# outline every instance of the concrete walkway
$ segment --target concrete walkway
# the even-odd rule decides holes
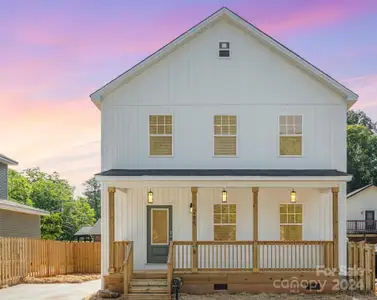
[[[95,280],[77,284],[21,284],[3,289],[0,289],[0,299],[3,300],[27,300],[25,299],[32,300],[80,300],[89,295],[97,291],[101,288],[101,280]]]

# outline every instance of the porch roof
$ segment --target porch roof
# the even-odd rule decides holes
[[[193,176],[197,177],[204,176],[208,177],[211,176],[225,176],[254,177],[252,176],[261,177],[335,177],[351,176],[349,174],[333,169],[111,169],[97,174],[95,176],[114,177],[128,177],[151,176],[173,176],[188,177]]]

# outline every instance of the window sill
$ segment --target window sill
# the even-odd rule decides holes
[[[216,158],[238,158],[238,155],[214,155],[211,157]]]
[[[304,156],[302,155],[278,155],[278,158],[304,158]]]
[[[175,156],[171,155],[150,155],[147,157],[152,158],[172,158]]]

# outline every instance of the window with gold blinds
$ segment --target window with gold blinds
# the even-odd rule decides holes
[[[280,148],[280,156],[287,156],[291,155],[296,156],[302,156],[302,115],[292,115],[290,116],[279,116],[279,124],[280,142],[279,140]]]
[[[302,241],[302,229],[303,217],[302,204],[299,204],[280,204],[280,240],[285,241]]]
[[[236,204],[214,204],[214,241],[236,241]]]
[[[172,115],[149,115],[149,123],[150,155],[153,156],[172,156]]]
[[[220,115],[214,117],[214,156],[237,156],[237,117],[228,115]]]

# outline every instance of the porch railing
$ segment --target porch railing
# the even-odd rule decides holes
[[[377,220],[348,220],[347,223],[347,234],[377,234]]]
[[[133,270],[133,263],[134,257],[133,246],[133,242],[129,242],[125,256],[125,258],[123,268],[123,272],[124,290],[124,294],[127,295],[128,293],[129,286],[132,278]]]
[[[167,263],[167,275],[168,291],[170,292],[172,288],[173,270],[173,262],[174,252],[173,241],[170,241],[169,246],[168,256]]]
[[[119,273],[123,271],[123,267],[125,256],[128,246],[130,242],[128,241],[115,241],[114,244],[114,269],[115,273]]]
[[[198,241],[197,246],[198,272],[203,271],[216,271],[220,270],[237,271],[252,271],[250,270],[273,271],[295,270],[312,271],[322,267],[333,268],[333,254],[334,250],[332,241],[242,241],[226,242],[204,241]],[[174,254],[173,267],[174,271],[191,271],[193,262],[192,251],[193,243],[190,241],[173,241],[173,248]],[[253,266],[253,252],[256,248],[256,257],[257,266]]]

